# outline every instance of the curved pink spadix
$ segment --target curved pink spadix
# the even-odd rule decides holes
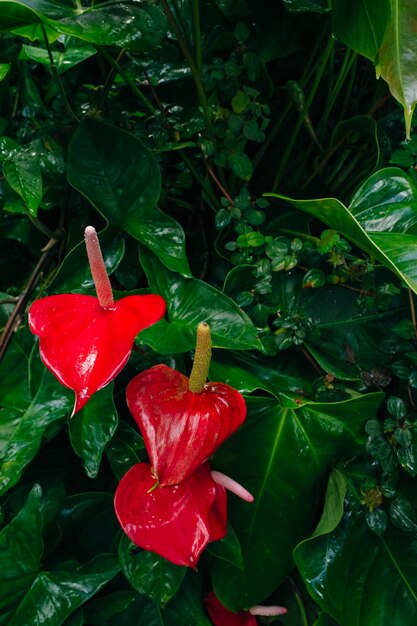
[[[127,402],[130,410],[142,433],[155,475],[161,486],[179,483],[189,476],[202,463],[243,423],[246,415],[246,407],[244,399],[238,391],[223,383],[206,383],[202,391],[197,393],[189,390],[189,379],[179,372],[165,365],[157,365],[141,373],[131,380],[127,388]]]
[[[115,510],[120,523],[127,536],[137,545],[144,549],[155,552],[176,564],[189,566],[195,569],[201,554],[208,542],[223,538],[227,531],[227,499],[225,490],[213,481],[208,464],[201,465],[193,474],[178,485],[154,488],[155,480],[149,464],[141,463],[133,466],[121,480],[115,493]]]
[[[264,617],[282,615],[287,613],[287,609],[285,607],[277,606],[269,606],[257,605],[250,608],[249,611],[250,614],[256,616],[266,616]]]
[[[240,484],[228,476],[220,472],[213,470],[211,473],[213,480],[218,484],[222,486],[226,489],[230,491],[240,498],[250,503],[254,501],[254,496]]]
[[[43,361],[63,385],[74,390],[76,397],[73,414],[84,406],[92,394],[108,384],[121,370],[128,361],[135,337],[140,331],[161,319],[165,311],[165,302],[159,295],[128,296],[118,301],[110,308],[104,308],[100,306],[97,298],[78,294],[64,294],[46,297],[34,302],[29,311],[29,329],[40,338],[40,354]]]

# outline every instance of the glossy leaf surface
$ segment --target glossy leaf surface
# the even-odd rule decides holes
[[[59,385],[49,372],[45,370],[38,390],[30,404],[14,423],[14,428],[10,428],[10,435],[0,457],[0,493],[4,493],[18,482],[24,469],[37,454],[41,445],[50,435],[52,426],[59,428],[65,417],[69,415],[72,406],[70,394]]]
[[[354,2],[349,2],[349,0],[335,0],[333,8],[333,27],[335,35],[356,52],[366,57],[372,61],[375,61],[390,18],[390,0],[358,0]]]
[[[119,545],[119,560],[121,564],[123,573],[134,589],[139,593],[151,599],[160,605],[164,605],[176,594],[180,587],[186,573],[186,568],[175,565],[164,558],[152,552],[138,550],[129,540],[126,536],[123,536]]]
[[[129,408],[143,435],[154,473],[161,485],[174,485],[184,480],[200,465],[243,423],[246,413],[245,401],[238,391],[222,383],[207,383],[201,393],[194,393],[188,389],[189,379],[178,371],[161,364],[145,371],[134,378],[127,387],[127,401]]]
[[[248,398],[248,417],[245,423],[229,441],[225,442],[214,458],[214,465],[246,487],[255,497],[254,503],[250,505],[231,496],[229,500],[230,519],[241,545],[244,562],[243,572],[224,562],[212,563],[212,581],[216,595],[226,607],[236,611],[262,602],[283,579],[292,567],[291,551],[300,540],[310,532],[309,521],[314,513],[323,477],[334,459],[348,458],[360,449],[366,420],[374,415],[382,398],[382,394],[372,394],[339,403],[308,403],[298,409],[281,408],[273,399]],[[242,449],[245,451],[245,461],[240,463]]]
[[[378,535],[370,530],[363,519],[354,515],[346,516],[333,532],[303,541],[296,549],[294,554],[297,565],[308,585],[309,591],[322,608],[334,618],[342,626],[376,626],[388,622],[393,626],[413,626],[417,617],[417,571],[414,541],[410,533],[402,533],[391,528],[382,535]],[[370,598],[377,598],[378,602],[369,602]],[[400,596],[401,602],[396,601]]]
[[[50,572],[40,572],[9,623],[12,626],[24,626],[30,623],[51,626],[62,624],[69,615],[96,593],[118,573],[119,567],[117,560],[113,555],[107,555],[103,554],[80,566],[74,562],[63,563],[58,570]]]
[[[183,277],[166,269],[154,255],[142,248],[140,258],[148,279],[151,290],[156,290],[167,300],[167,313],[168,321],[163,320],[152,329],[147,330],[141,337],[141,341],[162,354],[170,354],[192,350],[195,346],[197,325],[203,321],[209,323],[213,346],[240,350],[260,348],[260,344],[257,338],[257,330],[245,313],[229,297],[210,285],[197,279]]]
[[[35,579],[39,569],[43,551],[42,533],[43,529],[43,517],[41,511],[42,492],[39,485],[35,485],[18,515],[6,526],[0,531],[0,624],[6,624],[20,601]]]
[[[116,127],[90,120],[82,123],[74,135],[69,148],[68,163],[68,177],[70,184],[83,194],[110,223],[123,228],[156,253],[168,267],[189,275],[188,265],[185,254],[185,241],[182,229],[177,222],[156,209],[161,187],[161,177],[157,162],[142,142],[133,135]],[[81,158],[84,168],[77,167]],[[110,144],[113,150],[107,149]]]
[[[102,388],[116,376],[128,361],[135,336],[145,327],[159,320],[165,312],[165,303],[159,295],[129,296],[118,301],[110,308],[100,307],[97,297],[74,294],[64,294],[44,298],[34,302],[29,310],[29,323],[31,331],[40,337],[40,355],[45,364],[65,386],[75,391],[76,397],[74,413],[82,408],[94,392]]]
[[[349,239],[394,272],[410,287],[417,292],[417,190],[414,182],[401,170],[394,168],[388,168],[371,175],[357,191],[348,207],[334,198],[326,198],[318,200],[299,200],[284,198],[294,206],[319,219]]]
[[[403,106],[407,139],[410,138],[412,116],[417,100],[417,81],[415,70],[417,59],[417,45],[415,35],[417,24],[417,6],[408,0],[391,0],[391,16],[379,53],[379,63],[377,68],[381,75],[386,81],[392,94],[398,101]]]
[[[226,510],[227,504],[225,490],[214,483],[207,464],[202,466],[187,479],[178,485],[152,489],[155,485],[155,478],[152,474],[150,465],[143,462],[132,467],[120,482],[115,494],[115,510],[124,531],[133,542],[144,549],[155,552],[177,565],[185,565],[195,568],[201,554],[208,542],[222,538],[226,533],[227,527]]]
[[[107,444],[111,439],[116,430],[118,423],[118,416],[113,399],[113,384],[110,383],[107,387],[97,392],[90,400],[87,405],[72,418],[69,424],[69,430],[71,441],[75,451],[83,460],[83,464],[87,475],[91,478],[95,478],[98,473],[103,452]]]

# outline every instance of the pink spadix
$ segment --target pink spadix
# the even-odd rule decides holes
[[[218,484],[222,486],[229,491],[230,491],[240,498],[250,503],[254,501],[253,495],[241,485],[237,482],[228,476],[220,472],[213,470],[211,473],[213,480]]]
[[[95,229],[89,225],[85,232],[85,240],[93,278],[98,297],[79,294],[65,294],[48,296],[34,302],[29,311],[29,327],[34,334],[39,336],[40,344],[40,354],[43,361],[63,385],[74,390],[76,396],[73,414],[82,408],[93,394],[114,379],[128,361],[136,335],[143,329],[157,322],[164,314],[166,306],[162,297],[158,295],[128,296],[114,303],[110,282],[108,278]]]

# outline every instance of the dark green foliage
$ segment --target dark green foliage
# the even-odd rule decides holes
[[[288,606],[287,615],[258,622],[289,626],[414,626],[417,622],[417,355],[415,297],[417,290],[417,137],[406,141],[400,104],[404,107],[407,136],[411,131],[417,79],[417,11],[412,3],[371,0],[182,1],[7,0],[0,3],[0,325],[3,330],[0,347],[0,626],[88,626],[210,626],[203,599],[213,589],[226,607],[237,611],[263,602]],[[144,442],[125,404],[125,386],[137,373],[162,362],[189,375],[198,322],[210,323],[214,349],[209,378],[230,384],[246,395],[248,420],[213,456],[212,466],[239,481],[256,496],[252,505],[229,494],[229,531],[226,538],[209,545],[196,572],[172,564],[157,555],[135,548],[121,531],[112,506],[117,483],[133,464],[147,459]],[[94,293],[83,242],[83,230],[89,223],[97,229],[116,299],[132,293],[155,292],[168,303],[165,319],[139,333],[129,362],[114,382],[100,391],[72,418],[73,393],[58,383],[39,360],[38,343],[27,328],[27,306],[36,298],[63,292]]]

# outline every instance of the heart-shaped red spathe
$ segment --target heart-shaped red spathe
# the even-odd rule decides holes
[[[227,531],[227,499],[225,489],[213,481],[208,464],[202,465],[187,479],[178,485],[152,489],[156,482],[148,463],[140,463],[133,466],[121,480],[115,493],[115,510],[120,523],[128,537],[137,545],[146,550],[155,552],[177,565],[184,565],[195,568],[202,553],[208,542],[223,538]]]
[[[43,361],[63,385],[74,390],[76,397],[73,413],[81,409],[86,403],[93,393],[105,386],[120,372],[129,358],[135,337],[143,329],[157,322],[164,314],[166,306],[162,297],[158,295],[128,296],[116,302],[109,308],[101,307],[96,297],[76,294],[64,294],[45,297],[34,302],[29,311],[29,327],[34,334],[40,337],[40,354]]]
[[[178,484],[188,476],[216,450],[243,422],[246,416],[246,403],[238,391],[223,383],[207,383],[200,393],[191,392],[188,388],[189,379],[179,372],[165,365],[157,365],[137,375],[127,386],[127,400],[129,408],[142,433],[154,472],[161,485]]]
[[[204,602],[214,626],[257,626],[257,619],[247,611],[240,611],[239,613],[235,613],[226,608],[218,599],[214,592],[212,592],[205,598]]]

